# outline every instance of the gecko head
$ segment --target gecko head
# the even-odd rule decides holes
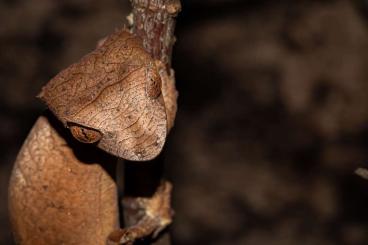
[[[154,60],[144,49],[136,38],[124,32],[120,32],[109,38],[96,50],[84,57],[78,62],[65,69],[52,79],[43,89],[39,97],[47,104],[49,108],[70,131],[74,138],[83,143],[95,143],[97,147],[111,154],[124,159],[136,161],[145,161],[153,159],[161,152],[167,136],[167,120],[165,104],[161,90],[162,83],[161,78]]]

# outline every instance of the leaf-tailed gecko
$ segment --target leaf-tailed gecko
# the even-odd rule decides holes
[[[44,86],[39,96],[47,105],[50,111],[39,118],[31,130],[18,155],[11,177],[9,189],[9,206],[12,225],[16,240],[20,244],[106,244],[108,235],[120,243],[116,236],[119,226],[119,216],[116,183],[110,173],[116,161],[111,155],[134,161],[145,161],[155,158],[162,149],[168,132],[173,125],[176,112],[176,91],[173,71],[168,74],[163,64],[159,61],[155,60],[145,51],[139,38],[123,29],[106,38],[96,49],[58,74]],[[170,223],[169,205],[170,187],[165,182],[156,195],[153,203],[165,203],[166,207],[164,211],[157,207],[151,210],[151,227],[144,234],[156,233]]]

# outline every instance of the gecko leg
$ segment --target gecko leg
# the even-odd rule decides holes
[[[108,238],[108,245],[127,244],[131,244],[138,239],[150,236],[154,238],[172,222],[172,212],[170,203],[172,186],[169,182],[165,181],[164,180],[158,188],[154,195],[150,198],[136,197],[138,198],[127,197],[123,199],[123,204],[127,220],[126,221],[127,228],[117,230],[111,233]]]

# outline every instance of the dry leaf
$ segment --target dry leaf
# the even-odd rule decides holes
[[[66,244],[70,245],[91,244],[105,244],[108,235],[119,227],[118,212],[117,190],[115,182],[103,165],[112,168],[117,159],[95,148],[90,152],[92,146],[79,143],[70,137],[70,141],[65,139],[69,138],[61,131],[65,131],[62,125],[60,130],[56,130],[58,122],[42,116],[37,121],[25,142],[17,158],[11,177],[9,189],[9,209],[14,235],[17,243],[24,245],[39,245]]]
[[[163,147],[169,126],[173,123],[168,124],[164,99],[161,91],[162,83],[161,75],[154,59],[143,49],[141,40],[123,29],[115,33],[102,42],[97,49],[84,57],[79,61],[61,72],[46,85],[39,96],[44,100],[50,109],[66,127],[69,127],[74,137],[83,143],[96,143],[98,147],[111,154],[130,160],[143,161],[152,159],[160,153]]]

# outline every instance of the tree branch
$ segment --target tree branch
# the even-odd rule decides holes
[[[174,33],[175,25],[175,18],[181,9],[180,0],[131,0],[133,8],[133,25],[132,29],[135,34],[142,38],[144,47],[152,56],[154,58],[162,61],[165,65],[169,74],[170,74],[171,62],[172,48],[175,41]]]

